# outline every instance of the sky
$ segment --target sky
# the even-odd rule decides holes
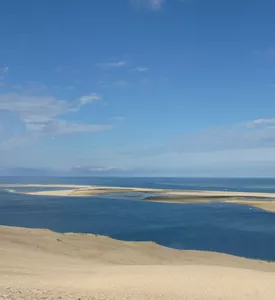
[[[0,25],[0,174],[59,174],[97,176],[219,176],[275,176],[275,0],[129,0],[9,0],[1,2]]]

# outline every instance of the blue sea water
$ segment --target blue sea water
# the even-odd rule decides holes
[[[46,228],[61,232],[71,232],[92,233],[111,236],[118,239],[136,241],[153,241],[165,246],[180,249],[190,249],[216,251],[252,258],[275,261],[275,214],[255,208],[230,204],[219,203],[203,204],[173,204],[144,202],[142,195],[137,193],[134,197],[125,197],[129,200],[123,200],[123,195],[78,198],[68,197],[56,197],[34,196],[10,193],[2,189],[0,193],[0,225],[20,226],[35,228]],[[21,183],[90,184],[116,186],[203,190],[220,190],[266,192],[275,192],[275,179],[252,179],[174,178],[86,178],[16,178],[1,177],[0,184]]]
[[[170,178],[136,177],[137,178],[107,177],[33,177],[0,177],[0,184],[21,183],[62,184],[96,185],[114,186],[133,187],[161,188],[165,189],[204,190],[221,190],[236,191],[259,192],[275,192],[275,178]]]

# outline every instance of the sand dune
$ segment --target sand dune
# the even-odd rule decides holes
[[[149,242],[143,243],[124,242],[101,236],[78,234],[61,234],[45,230],[4,227],[0,227],[0,299],[97,299],[161,299],[220,300],[224,299],[249,300],[273,300],[275,293],[275,264],[264,262],[244,259],[222,254],[194,251],[182,251],[165,248]]]

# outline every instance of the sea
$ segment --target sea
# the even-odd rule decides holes
[[[190,204],[154,203],[145,201],[145,195],[141,193],[130,194],[103,195],[92,197],[56,197],[27,195],[12,193],[6,188],[0,186],[0,225],[34,228],[45,228],[60,232],[90,233],[108,236],[121,240],[132,241],[152,241],[167,247],[180,249],[214,251],[244,257],[269,261],[275,261],[275,214],[253,207],[222,203]],[[107,186],[134,187],[190,190],[206,190],[260,192],[275,193],[275,178],[145,178],[117,178],[106,177],[102,178],[74,177],[0,177],[0,184],[29,184],[33,183],[48,184],[102,185]],[[40,187],[22,188],[28,191],[44,190]]]

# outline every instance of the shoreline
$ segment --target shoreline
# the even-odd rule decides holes
[[[187,198],[189,197],[184,198],[180,196],[177,197],[168,195],[163,197],[161,196],[157,196],[147,197],[146,200],[150,202],[162,203],[179,204],[196,204],[219,203],[227,203],[239,205],[244,205],[246,206],[258,208],[262,210],[270,212],[275,213],[275,199],[271,201],[272,200],[263,200],[258,198],[251,200],[250,196],[249,198],[248,196],[246,200],[244,196],[240,199],[232,197],[216,198],[203,197],[193,198]]]
[[[107,194],[134,193],[143,193],[156,194],[159,196],[150,196],[141,201],[169,203],[194,204],[209,203],[213,203],[217,202],[222,203],[228,203],[240,205],[245,205],[258,208],[270,212],[275,212],[275,193],[243,192],[213,191],[183,190],[156,189],[150,188],[124,187],[99,186],[81,185],[43,184],[11,184],[7,185],[0,185],[0,187],[5,188],[28,187],[60,188],[61,190],[52,190],[28,192],[10,190],[10,192],[29,195],[42,196],[67,197],[88,197]],[[61,189],[66,187],[66,191]],[[264,200],[266,199],[273,199],[271,200]]]
[[[175,196],[187,196],[194,197],[192,196],[200,197],[198,196],[209,197],[248,197],[267,198],[271,198],[275,200],[275,193],[251,192],[220,191],[198,190],[184,190],[164,189],[150,188],[128,187],[108,186],[86,185],[76,185],[48,184],[0,184],[0,188],[24,187],[59,188],[66,188],[66,190],[53,190],[29,192],[17,192],[24,194],[41,195],[45,195],[64,196],[67,191],[67,196],[74,192],[74,196],[88,196],[96,194],[106,193],[116,193],[135,192],[152,193],[156,193],[164,195]]]
[[[260,300],[270,300],[275,292],[275,262],[268,262],[248,259],[225,254],[210,252],[170,249],[151,242],[128,242],[117,240],[107,237],[89,234],[59,233],[43,229],[34,229],[0,226],[0,295],[7,295],[6,299],[77,299],[85,300],[91,299],[182,299],[183,295],[187,299],[203,299],[207,300],[226,299],[241,300],[245,299]]]

